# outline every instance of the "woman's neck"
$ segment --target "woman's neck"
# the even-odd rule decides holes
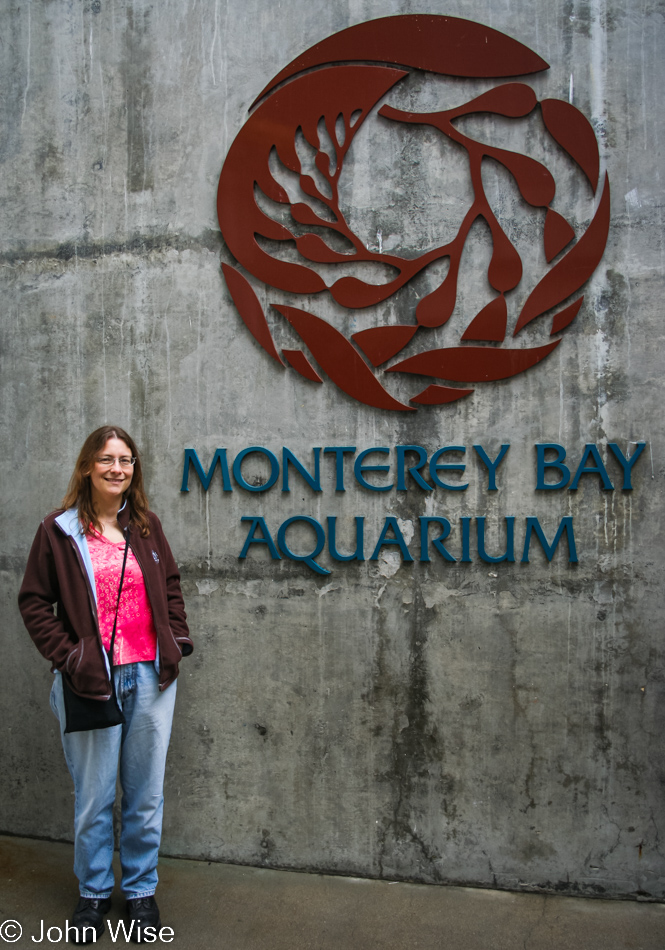
[[[123,532],[117,522],[117,518],[119,511],[122,506],[122,498],[117,501],[114,499],[111,504],[101,504],[98,502],[94,505],[95,514],[101,525],[101,535],[108,540],[115,543],[123,542],[124,537]]]
[[[102,523],[112,525],[116,523],[119,510],[122,506],[122,499],[118,499],[116,502],[115,498],[110,504],[104,504],[96,503],[94,506],[95,513],[97,517]]]

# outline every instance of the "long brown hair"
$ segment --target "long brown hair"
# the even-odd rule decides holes
[[[97,456],[109,439],[116,438],[126,443],[136,460],[130,485],[123,497],[129,504],[130,521],[138,527],[144,538],[149,535],[148,502],[143,485],[143,478],[140,453],[135,443],[125,430],[116,426],[106,425],[95,430],[86,439],[81,449],[64,498],[60,506],[65,509],[76,507],[83,530],[87,532],[91,524],[101,534],[102,526],[93,506],[91,480],[90,475]]]

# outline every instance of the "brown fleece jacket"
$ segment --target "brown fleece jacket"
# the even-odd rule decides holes
[[[55,519],[64,512],[55,511],[41,522],[32,546],[19,596],[19,606],[26,627],[41,654],[58,670],[67,675],[74,691],[82,696],[103,700],[110,698],[111,690],[98,623],[95,598],[81,554],[74,538],[65,533]],[[129,513],[126,507],[118,516],[119,527],[129,529],[129,544],[141,568],[153,616],[159,650],[159,690],[167,688],[177,677],[179,659],[192,652],[193,646],[189,633],[180,585],[180,574],[157,516],[149,512],[150,534],[144,539],[135,525],[129,525]]]

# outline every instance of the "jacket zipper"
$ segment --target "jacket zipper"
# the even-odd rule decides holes
[[[137,552],[132,545],[130,540],[129,546],[141,570],[152,612],[154,618],[154,610],[150,592],[149,582],[145,571]],[[167,683],[162,683],[161,678],[162,671],[161,654],[160,657],[160,669],[158,675],[159,683],[158,687],[160,692],[173,681],[171,680]],[[177,647],[177,643],[169,624],[169,632]],[[157,634],[158,638],[158,646],[159,644],[159,634]]]

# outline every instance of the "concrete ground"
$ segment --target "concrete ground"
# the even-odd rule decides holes
[[[523,894],[456,887],[403,884],[299,873],[163,858],[160,863],[159,901],[164,924],[174,929],[173,947],[189,950],[357,950],[613,950],[662,950],[665,946],[665,905]],[[77,900],[77,886],[72,872],[73,850],[72,845],[0,836],[0,939],[20,947],[32,946],[42,938],[43,946],[64,941],[63,931]],[[114,930],[125,904],[117,891],[110,920]],[[100,939],[104,947],[126,942],[122,932],[114,941],[108,929]],[[22,935],[16,939],[18,932],[12,920],[21,925]]]

